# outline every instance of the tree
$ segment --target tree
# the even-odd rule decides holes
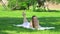
[[[8,3],[8,1],[6,0],[1,0],[2,6],[6,9],[7,9]]]
[[[46,5],[46,1],[48,0],[37,0],[38,4],[38,6],[36,7],[40,8],[38,7],[43,7],[45,11],[46,11],[45,7],[48,7],[44,5]],[[47,9],[48,9],[49,8],[47,8]]]

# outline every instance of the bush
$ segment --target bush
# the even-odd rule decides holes
[[[12,9],[21,9],[25,8],[26,10],[30,5],[34,4],[32,2],[32,0],[8,0],[9,2],[8,7]]]

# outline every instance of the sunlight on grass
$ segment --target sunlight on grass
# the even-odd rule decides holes
[[[5,32],[9,34],[57,34],[57,33],[57,32],[46,30],[42,31],[30,32],[23,32],[11,31],[6,30],[1,32]],[[58,31],[58,33],[58,34],[60,33]]]
[[[26,15],[27,13],[27,17],[33,17],[31,16],[36,15],[38,17],[60,17],[60,13],[58,12],[27,12]],[[0,12],[0,17],[22,17],[22,11],[3,11],[5,12],[1,11]]]
[[[1,32],[5,32],[9,34],[19,34],[15,31],[10,31],[6,30]]]

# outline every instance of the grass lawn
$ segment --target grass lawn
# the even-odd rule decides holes
[[[38,12],[26,11],[27,16],[26,14],[26,16],[29,21],[30,21],[32,16],[35,15],[37,16],[40,22],[40,25],[44,27],[48,26],[51,27],[49,26],[57,27],[53,30],[42,30],[44,31],[40,30],[39,31],[37,30],[33,30],[20,27],[16,27],[12,25],[15,24],[19,24],[23,23],[22,19],[23,20],[22,13],[21,9],[19,12],[18,10],[14,11],[2,11],[1,9],[0,14],[0,34],[60,34],[60,12]]]

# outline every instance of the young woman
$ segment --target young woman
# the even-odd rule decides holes
[[[29,28],[33,28],[37,29],[41,26],[39,26],[39,22],[36,16],[32,16],[32,19],[29,23],[27,19],[26,20],[26,15],[24,11],[23,14],[22,14],[24,19],[23,20],[23,24],[25,27]],[[27,26],[25,26],[25,25],[26,25]]]
[[[50,29],[54,29],[54,27],[42,27],[39,25],[39,21],[36,16],[32,16],[32,19],[29,23],[26,17],[26,15],[24,11],[23,10],[22,16],[23,14],[23,24],[17,25],[15,25],[20,27],[21,26],[25,28],[28,28],[40,30]]]

